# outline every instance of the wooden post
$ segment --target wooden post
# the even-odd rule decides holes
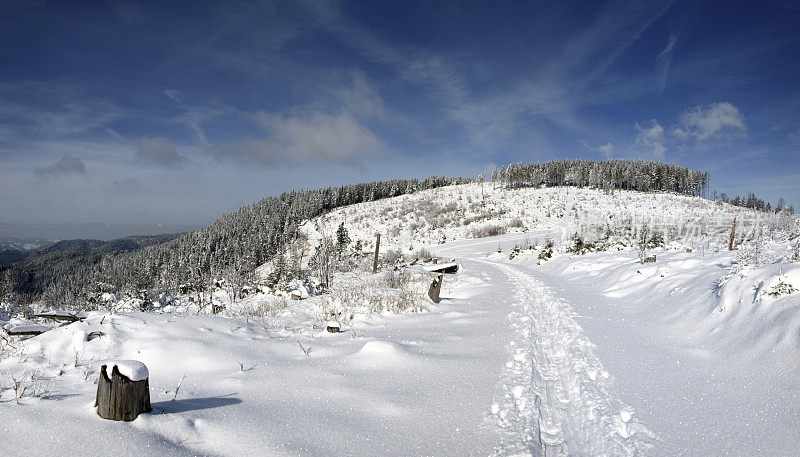
[[[97,414],[106,419],[121,421],[133,421],[141,413],[151,411],[149,388],[149,377],[146,366],[140,362],[132,361],[121,361],[102,365],[96,398]],[[111,377],[108,376],[107,369],[108,364],[112,366]],[[120,373],[119,364],[124,364],[124,374]]]
[[[734,241],[736,225],[736,218],[735,216],[733,223],[733,225],[730,237],[729,247],[729,251],[732,251],[734,246]]]
[[[440,302],[440,293],[444,275],[440,273],[432,282],[429,288],[428,294],[432,301],[436,303]]]
[[[378,263],[379,254],[380,238],[381,235],[378,233],[374,236],[376,236],[376,244],[374,257],[373,268],[373,274],[377,273]]]

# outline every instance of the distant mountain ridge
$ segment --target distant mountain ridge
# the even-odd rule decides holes
[[[145,247],[166,242],[176,238],[182,234],[164,234],[160,235],[136,235],[108,241],[100,240],[70,240],[58,241],[40,248],[27,250],[7,249],[0,251],[0,266],[7,266],[14,263],[25,262],[45,262],[67,257],[72,258],[93,254],[115,254],[135,251]]]
[[[40,238],[31,238],[9,237],[0,237],[0,251],[8,250],[21,251],[29,251],[43,247],[53,243],[58,240],[51,240]]]

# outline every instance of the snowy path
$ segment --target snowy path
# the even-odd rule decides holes
[[[498,263],[481,262],[502,271],[508,279],[505,283],[513,286],[513,308],[510,318],[515,337],[509,344],[508,370],[503,381],[506,392],[493,404],[492,411],[506,433],[498,454],[524,454],[549,456],[568,455],[602,455],[621,456],[632,455],[647,448],[646,439],[649,435],[644,427],[632,420],[633,414],[629,408],[610,394],[604,386],[609,376],[594,353],[592,345],[572,318],[573,314],[568,304],[558,299],[540,282],[516,268]]]
[[[587,336],[597,345],[597,352],[610,372],[617,376],[615,384],[637,416],[660,440],[649,454],[654,456],[765,455],[800,455],[800,429],[796,425],[800,416],[800,393],[796,376],[796,359],[779,350],[755,358],[744,356],[734,347],[718,344],[712,334],[707,340],[685,342],[669,319],[669,309],[682,310],[681,302],[687,297],[653,294],[642,304],[602,295],[609,284],[591,279],[576,281],[553,272],[558,266],[545,268],[522,265],[523,270],[536,273],[538,279],[571,303]],[[679,320],[685,326],[692,325],[691,321]],[[663,306],[653,306],[650,301]]]
[[[740,455],[800,455],[800,416],[796,345],[781,345],[793,327],[774,321],[752,335],[736,333],[721,322],[711,332],[696,330],[714,307],[715,280],[724,274],[723,268],[681,252],[659,254],[660,263],[651,268],[660,273],[645,280],[633,253],[605,253],[576,257],[563,256],[538,265],[535,255],[526,254],[509,261],[508,255],[513,245],[527,240],[540,242],[548,233],[510,234],[488,239],[455,241],[436,250],[443,256],[473,260],[464,262],[482,271],[496,272],[498,302],[509,300],[513,307],[510,317],[514,333],[509,344],[509,360],[493,408],[502,429],[503,439],[498,455],[553,455],[626,455],[679,456]],[[747,319],[756,320],[755,306],[745,303]],[[671,286],[656,288],[659,280],[671,280]],[[793,311],[790,305],[780,305],[784,316]],[[627,419],[627,429],[619,427],[621,419]],[[637,420],[653,434],[640,429]],[[536,348],[549,348],[543,355]],[[554,445],[545,450],[547,439]],[[629,294],[620,298],[620,289]]]
[[[652,435],[633,418],[633,411],[609,392],[609,376],[595,354],[593,345],[584,335],[569,304],[557,298],[544,284],[510,262],[480,260],[498,244],[507,251],[509,245],[530,235],[511,235],[492,240],[467,240],[450,244],[436,249],[441,255],[457,255],[466,265],[490,275],[493,279],[497,305],[511,305],[507,319],[511,328],[510,340],[507,344],[508,359],[490,411],[501,430],[501,443],[495,450],[495,455],[563,456],[603,455],[616,456],[640,455],[651,447]]]

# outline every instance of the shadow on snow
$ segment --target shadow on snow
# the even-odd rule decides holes
[[[228,396],[196,398],[189,399],[164,401],[153,403],[151,406],[154,412],[159,411],[163,414],[167,414],[178,413],[229,406],[242,403],[241,399]]]

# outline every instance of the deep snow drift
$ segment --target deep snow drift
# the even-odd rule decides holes
[[[792,258],[798,222],[682,196],[560,188],[504,190],[473,184],[440,189],[340,209],[304,225],[312,245],[345,222],[352,238],[369,251],[375,232],[382,233],[382,253],[398,258],[425,248],[446,259],[457,259],[462,271],[445,279],[441,303],[433,304],[424,295],[430,277],[417,268],[403,290],[387,286],[397,278],[352,273],[338,278],[331,293],[296,301],[259,292],[233,304],[223,289],[214,293],[214,302],[229,305],[223,315],[206,316],[184,296],[159,313],[119,312],[137,305],[124,297],[108,297],[108,312],[90,312],[83,321],[65,325],[25,341],[5,340],[0,368],[0,440],[15,454],[64,453],[122,455],[627,455],[796,455],[800,447],[800,385],[794,378],[800,367],[800,265]],[[129,424],[101,420],[92,408],[100,366],[113,360],[139,360],[148,367],[154,411]],[[662,231],[663,243],[645,250],[657,261],[641,264],[636,243],[642,225]],[[726,250],[733,216],[738,219],[737,251]],[[575,249],[574,233],[601,253]],[[328,334],[324,328],[331,319],[341,323],[342,333]]]

